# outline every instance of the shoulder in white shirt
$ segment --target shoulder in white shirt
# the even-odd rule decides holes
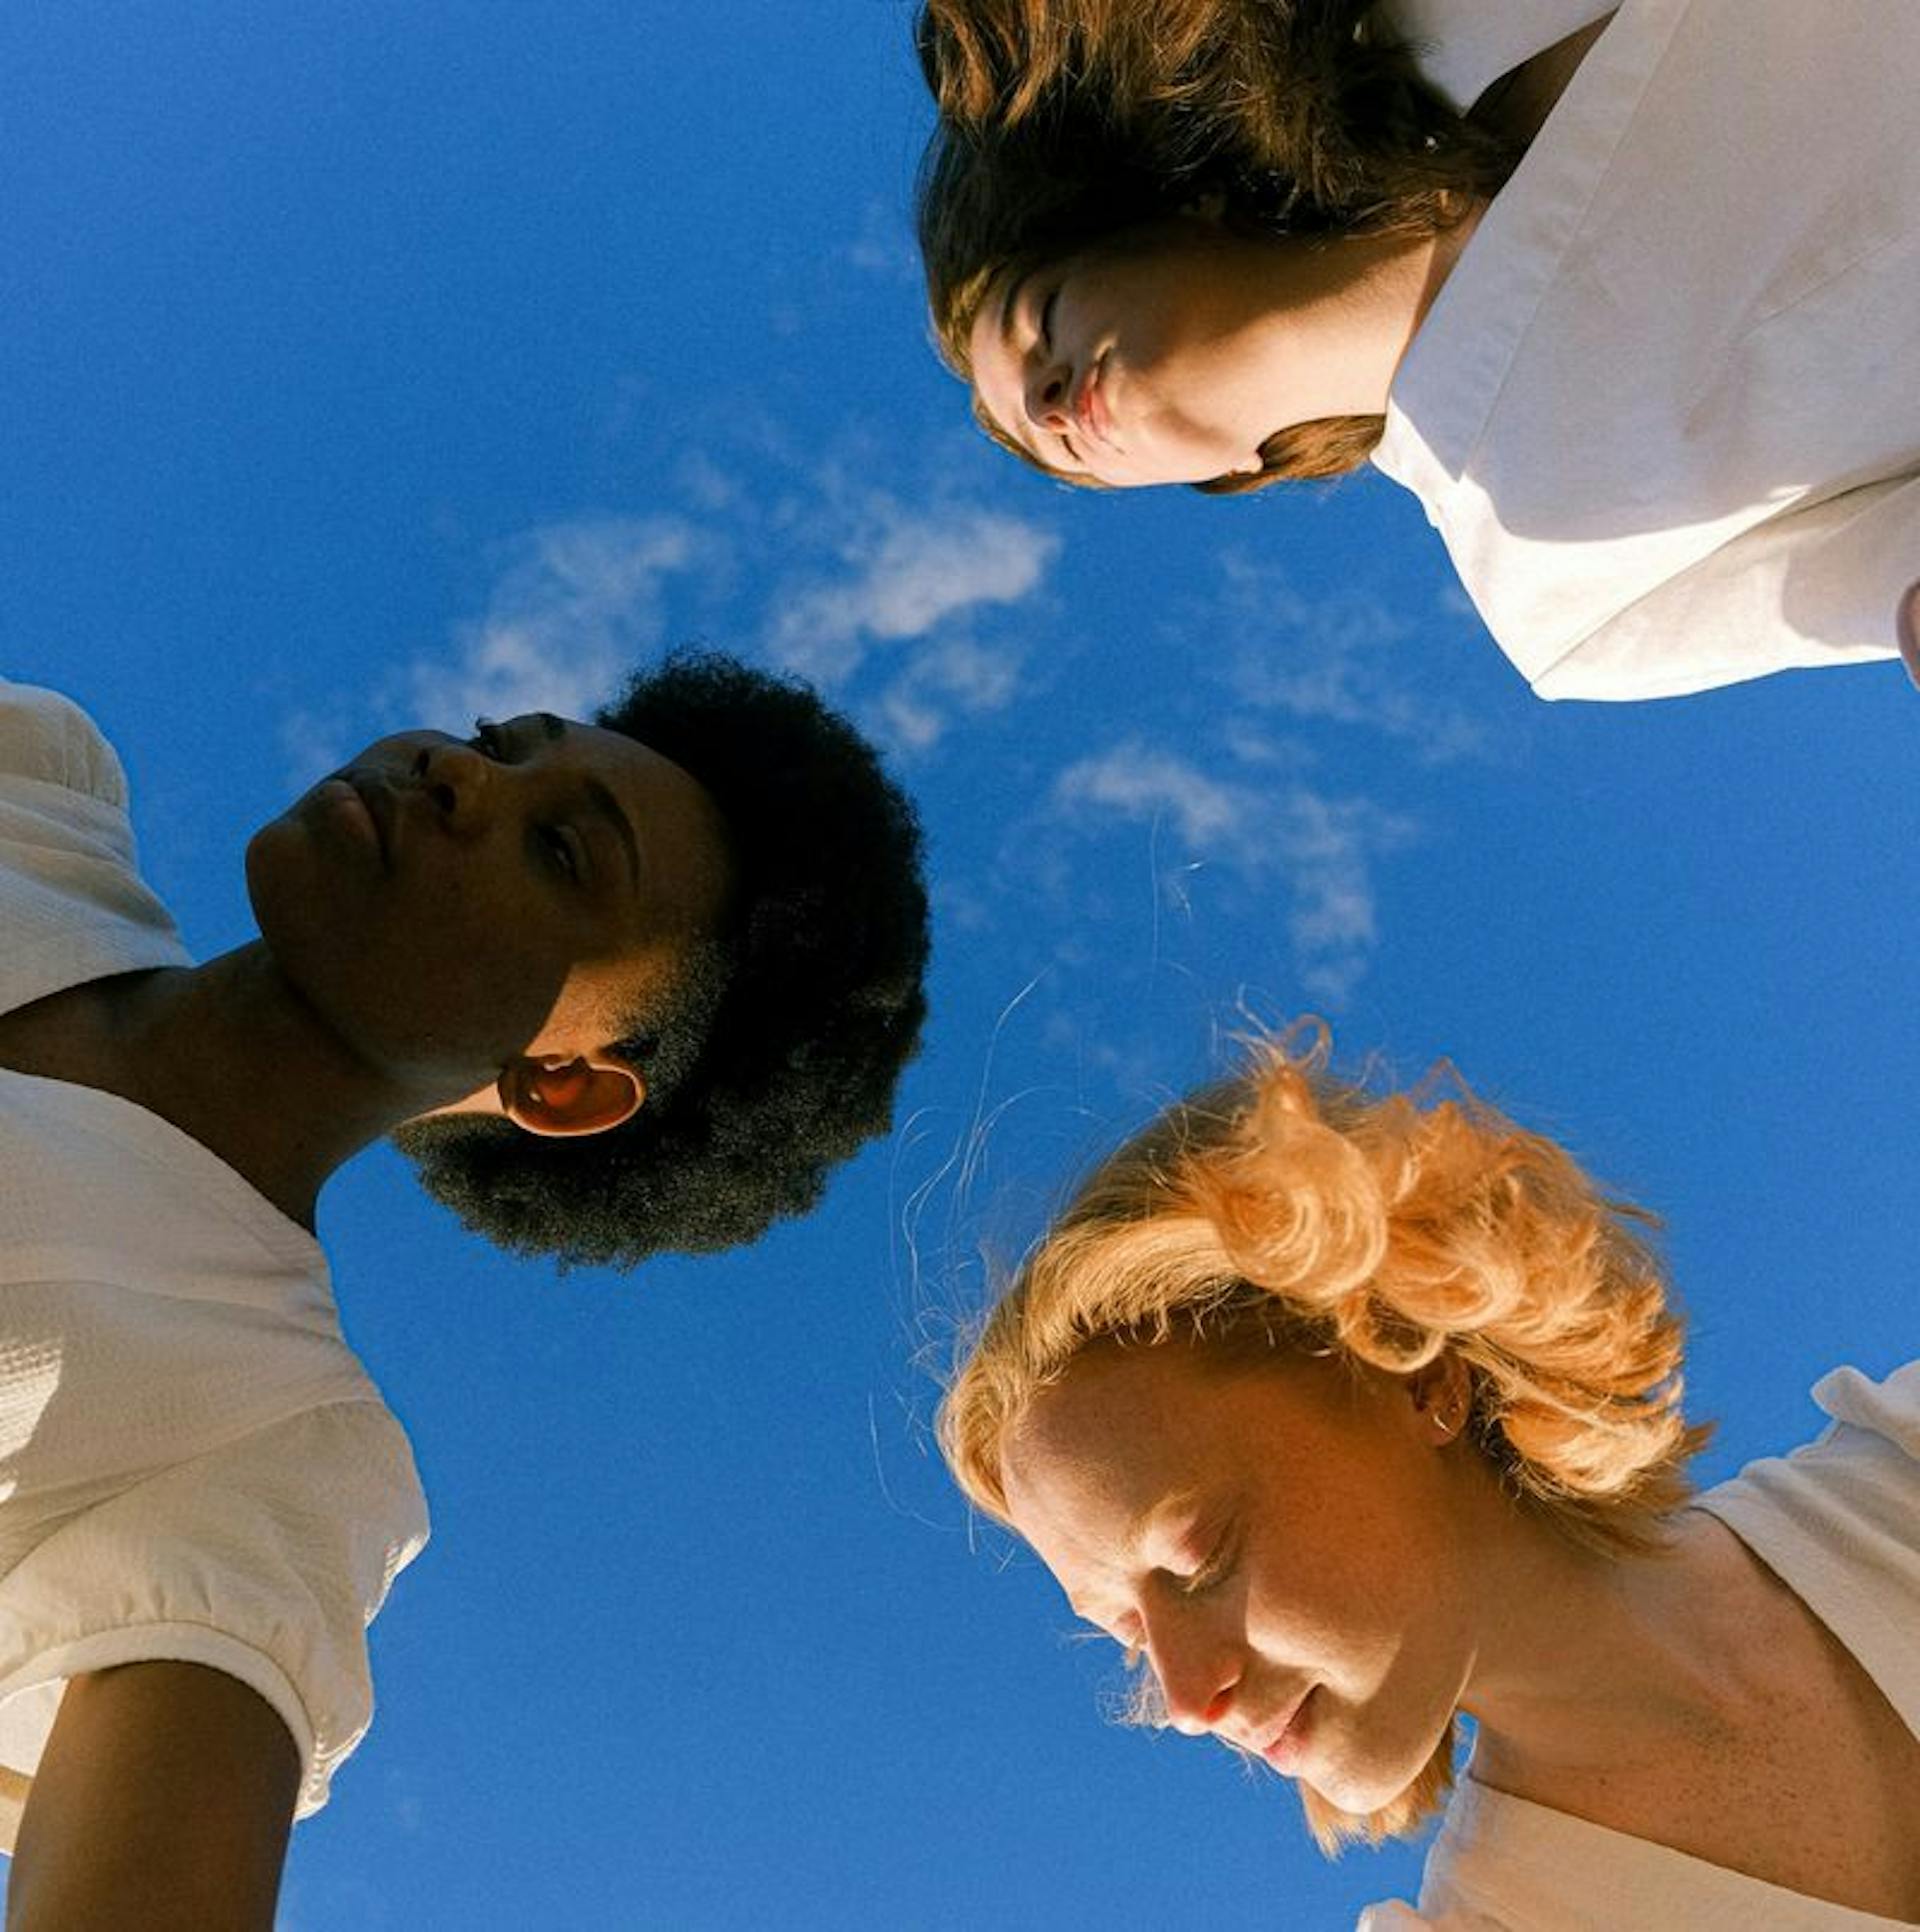
[[[405,1434],[343,1338],[321,1249],[218,1157],[158,1116],[111,1093],[0,1069],[0,1548],[0,1850],[9,1846],[67,1678],[84,1671],[158,1658],[204,1663],[245,1681],[281,1715],[303,1756],[302,1814],[324,1804],[331,1775],[364,1734],[373,1708],[364,1629],[427,1533],[426,1509]],[[190,964],[170,917],[138,875],[121,764],[89,718],[58,695],[0,680],[0,1013],[111,973]]]
[[[1920,95],[1920,14],[1905,0],[1858,0],[1838,10],[1787,0],[1624,0],[1464,249],[1399,367],[1375,464],[1421,497],[1489,631],[1542,697],[1621,698],[1678,695],[1787,668],[1892,657],[1900,595],[1920,571],[1920,162],[1911,106]],[[1422,0],[1404,9],[1410,32],[1433,26],[1442,83],[1464,92],[1526,45],[1514,22],[1538,9]],[[1557,32],[1583,8],[1546,8],[1539,33]]]
[[[1920,1361],[1876,1383],[1850,1367],[1825,1376],[1812,1393],[1831,1424],[1818,1439],[1786,1456],[1760,1459],[1700,1499],[1783,1580],[1858,1661],[1908,1728],[1920,1737]],[[1359,1932],[1754,1932],[1886,1932],[1896,1921],[1803,1896],[1669,1849],[1479,1785],[1468,1774],[1460,1781],[1428,1860],[1418,1911],[1396,1901],[1368,1909]]]

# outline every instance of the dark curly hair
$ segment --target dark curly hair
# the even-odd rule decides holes
[[[890,1126],[893,1088],[917,1047],[925,1011],[928,915],[917,814],[863,738],[804,682],[769,675],[719,653],[681,650],[641,675],[593,721],[644,743],[689,771],[715,800],[727,829],[734,876],[727,928],[696,957],[671,1010],[620,1044],[648,1073],[647,1103],[622,1127],[585,1138],[539,1138],[496,1118],[442,1115],[408,1123],[393,1134],[429,1192],[502,1249],[574,1263],[629,1267],[658,1252],[708,1253],[742,1244],[817,1202],[829,1170]]]

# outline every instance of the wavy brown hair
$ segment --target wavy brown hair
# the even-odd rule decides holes
[[[948,366],[971,382],[969,339],[989,287],[1129,227],[1205,200],[1218,201],[1233,224],[1255,231],[1321,236],[1440,233],[1503,183],[1519,155],[1514,143],[1456,112],[1421,79],[1409,48],[1385,27],[1367,0],[949,0],[924,0],[916,28],[920,59],[941,116],[922,163],[916,213],[934,335]],[[1385,426],[1381,416],[1330,418],[1281,430],[1263,445],[1260,471],[1197,484],[1207,494],[1239,493],[1282,480],[1341,475],[1363,464]],[[1050,469],[976,408],[992,439],[1045,473],[1084,482]]]
[[[1691,1492],[1684,1466],[1705,1436],[1681,1416],[1682,1325],[1647,1237],[1651,1217],[1603,1191],[1565,1150],[1474,1098],[1446,1068],[1416,1091],[1379,1094],[1329,1075],[1325,1029],[1312,1028],[1259,1047],[1241,1075],[1176,1103],[1100,1165],[1023,1264],[963,1355],[940,1409],[937,1435],[954,1478],[978,1509],[1008,1522],[1001,1451],[1031,1402],[1091,1346],[1190,1343],[1229,1362],[1252,1346],[1306,1351],[1392,1375],[1411,1374],[1449,1353],[1465,1364],[1471,1394],[1464,1436],[1496,1471],[1514,1502],[1584,1547],[1614,1559],[1662,1549],[1667,1521]],[[1302,1786],[1309,1826],[1322,1846],[1412,1832],[1451,1786],[1453,1727],[1415,1782],[1379,1812],[1350,1815]]]

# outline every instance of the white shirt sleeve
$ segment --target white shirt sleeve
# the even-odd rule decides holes
[[[0,1846],[10,1845],[25,1792],[53,1723],[66,1679],[85,1671],[160,1659],[201,1663],[244,1681],[280,1714],[301,1753],[303,1771],[297,1816],[323,1807],[333,1771],[355,1748],[372,1719],[372,1693],[365,1634],[394,1577],[424,1544],[428,1528],[411,1454],[396,1420],[378,1402],[342,1402],[298,1414],[208,1454],[173,1465],[73,1515],[0,1579],[0,1763],[16,1777],[0,1779]]]
[[[56,692],[0,678],[0,778],[52,785],[93,799],[112,810],[124,812],[128,801],[127,780],[117,754],[87,714],[73,701]]]
[[[1871,484],[1771,518],[1728,541],[1623,610],[1535,675],[1532,688],[1543,698],[1619,700],[1683,695],[1784,670],[1884,659],[1898,655],[1897,612],[1902,594],[1920,574],[1920,478],[1908,476]]]

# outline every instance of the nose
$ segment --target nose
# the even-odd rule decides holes
[[[1233,1706],[1242,1671],[1238,1650],[1217,1635],[1195,1628],[1172,1630],[1163,1627],[1151,1636],[1147,1649],[1170,1724],[1185,1735],[1199,1736],[1220,1728]]]
[[[1027,417],[1036,426],[1057,432],[1071,428],[1070,400],[1073,384],[1072,365],[1060,357],[1049,357],[1031,369],[1026,378],[1023,401]]]
[[[478,829],[485,822],[495,770],[488,759],[472,747],[454,739],[418,749],[412,763],[412,776],[448,829],[464,834]]]

